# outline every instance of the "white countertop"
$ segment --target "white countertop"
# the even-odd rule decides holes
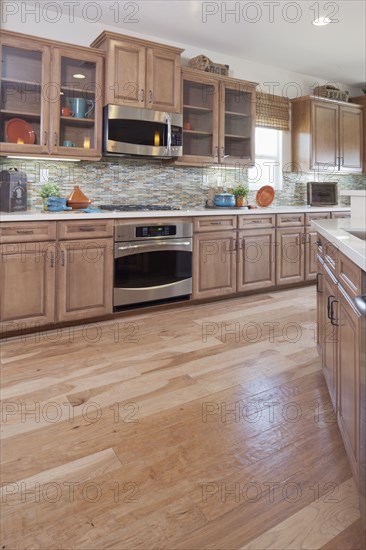
[[[358,219],[342,218],[344,219],[329,219],[312,221],[311,224],[314,229],[333,244],[346,256],[365,272],[366,270],[366,241],[358,238],[347,232],[350,229],[360,229],[366,230],[364,220]]]
[[[342,196],[351,196],[366,197],[366,190],[341,190],[339,194]]]
[[[305,206],[301,207],[273,207],[249,209],[247,208],[214,208],[160,211],[111,212],[107,211],[102,213],[85,213],[76,211],[56,212],[45,212],[41,210],[30,210],[26,212],[16,213],[0,213],[0,221],[5,222],[28,221],[47,221],[93,219],[115,219],[150,218],[181,217],[204,216],[231,215],[243,215],[294,213],[300,213],[305,212],[310,213],[334,211],[349,211],[350,209],[346,207],[316,207]]]

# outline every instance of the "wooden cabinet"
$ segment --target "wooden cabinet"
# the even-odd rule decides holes
[[[1,297],[0,306],[0,320],[2,332],[34,328],[54,322],[55,316],[56,253],[55,242],[21,242],[1,245],[0,250],[1,254],[0,267],[0,293]]]
[[[362,333],[361,316],[354,305],[353,298],[361,292],[361,269],[341,253],[337,252],[334,270],[320,258],[317,286],[317,306],[319,345],[323,371],[333,406],[337,414],[337,419],[349,461],[356,483],[359,484],[362,466],[360,462],[360,411],[364,404],[362,400],[361,389],[361,364],[362,348],[361,343]],[[320,236],[323,242],[323,250],[331,250],[332,244]]]
[[[0,266],[1,284],[0,321],[3,332],[32,329],[57,322],[80,320],[112,313],[113,281],[113,220],[98,220],[86,222],[79,221],[61,222],[27,222],[15,224],[11,222],[1,223],[0,230],[2,240]],[[91,229],[96,238],[90,239]],[[62,240],[56,241],[56,235]]]
[[[58,321],[78,320],[110,314],[112,310],[113,282],[113,244],[111,239],[88,239],[77,241],[66,241],[59,244],[58,285],[57,301],[58,309]]]
[[[293,168],[307,170],[347,172],[362,172],[363,152],[363,131],[362,108],[357,105],[310,96],[306,96],[292,101],[292,156]]]
[[[255,83],[237,80],[231,78],[218,76],[193,69],[183,68],[182,72],[184,137],[183,144],[183,156],[178,162],[197,164],[204,162],[211,162],[223,164],[235,164],[239,162],[248,165],[254,162],[255,154],[254,150],[255,108],[256,102]]]
[[[349,211],[338,211],[336,212],[331,212],[331,217],[332,219],[343,218],[350,218],[351,216],[351,212]]]
[[[183,50],[179,48],[168,46],[131,37],[108,32],[103,32],[91,45],[106,52],[105,85],[105,93],[104,100],[105,104],[113,104],[172,112],[181,112],[180,54]]]
[[[311,223],[313,220],[326,219],[330,219],[330,212],[320,212],[316,213],[305,213],[305,233],[304,237],[305,251],[305,281],[315,280],[318,271],[317,256],[318,249],[317,246],[317,232],[312,230]]]
[[[357,104],[363,107],[363,161],[363,172],[366,172],[366,95],[361,95],[363,96],[354,97],[349,100],[352,103]]]
[[[275,229],[260,229],[256,230],[251,230],[238,231],[239,238],[238,251],[238,264],[237,291],[246,291],[260,289],[275,286]]]
[[[199,299],[234,294],[236,291],[236,231],[222,231],[205,234],[195,234],[193,241],[193,299]]]
[[[352,471],[357,483],[359,482],[360,430],[360,349],[361,327],[361,316],[355,308],[341,285],[338,296],[338,358],[338,395],[337,412],[339,425]]]
[[[101,158],[102,108],[102,75],[103,55],[98,51],[51,41],[11,32],[3,31],[1,39],[2,70],[1,75],[0,137],[2,154],[50,154],[60,156],[83,158]],[[28,125],[24,134],[17,138],[17,130],[13,122],[15,118],[22,118]],[[73,114],[66,117],[63,108],[68,108]]]
[[[297,227],[295,226],[290,228],[278,228],[276,231],[277,258],[276,259],[276,284],[278,285],[298,283],[304,280],[304,239],[305,231],[304,227]]]

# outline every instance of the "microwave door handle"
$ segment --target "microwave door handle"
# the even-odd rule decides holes
[[[171,131],[172,133],[171,124],[171,119],[170,114],[167,114],[166,123],[167,121],[167,151],[168,155],[171,155],[171,137],[172,139]]]

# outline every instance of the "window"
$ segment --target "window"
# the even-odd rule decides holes
[[[277,189],[282,189],[282,131],[265,128],[257,127],[255,131],[255,147],[256,151],[255,166],[248,170],[248,175],[249,189],[256,190],[265,185],[270,185]]]

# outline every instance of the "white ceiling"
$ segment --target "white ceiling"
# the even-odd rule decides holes
[[[75,16],[84,15],[84,21],[79,20],[83,29],[93,26],[92,18],[99,25],[114,26],[117,32],[135,33],[149,36],[175,43],[189,44],[202,50],[209,50],[323,79],[329,82],[340,82],[358,87],[365,87],[366,75],[366,0],[344,0],[332,1],[298,0],[213,1],[209,2],[194,0],[137,0],[133,1],[83,0],[72,2],[61,0],[54,2],[42,1],[27,4],[56,5],[67,15],[70,11],[70,4],[74,4]],[[330,17],[335,21],[324,27],[316,27],[311,23],[318,8],[318,15]],[[73,41],[75,29],[70,27],[69,41]],[[20,32],[27,32],[23,24]],[[235,14],[230,15],[229,10],[234,10]],[[50,26],[57,27],[57,22]]]

